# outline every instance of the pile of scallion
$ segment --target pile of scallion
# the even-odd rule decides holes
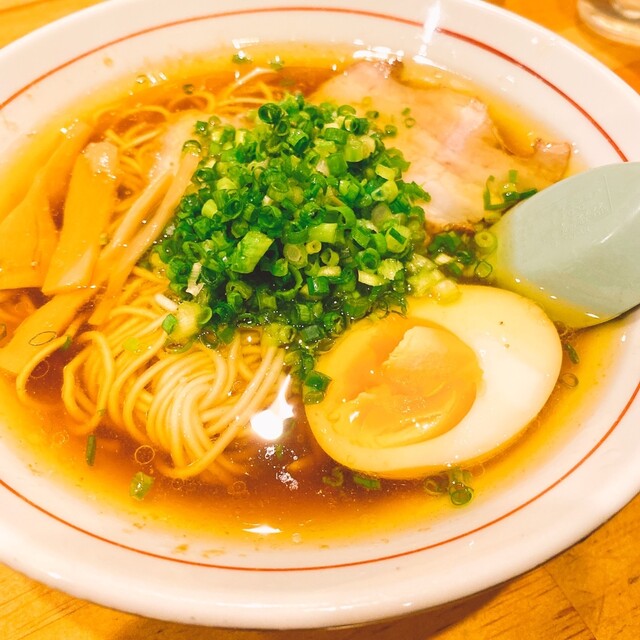
[[[291,95],[279,102],[264,104],[252,114],[253,125],[239,129],[214,117],[196,123],[196,138],[186,143],[201,152],[202,160],[170,226],[151,252],[151,265],[164,269],[174,294],[183,302],[164,324],[170,339],[180,344],[196,338],[215,344],[229,341],[237,327],[261,327],[277,343],[287,347],[286,364],[300,385],[306,404],[321,400],[329,380],[314,370],[316,356],[329,347],[351,322],[371,314],[405,310],[406,296],[431,294],[444,298],[455,294],[455,277],[478,264],[470,242],[463,242],[461,234],[450,233],[434,239],[426,237],[422,206],[430,197],[419,185],[401,179],[408,166],[400,151],[384,144],[395,132],[376,125],[376,112],[359,117],[350,105],[311,104],[300,95]]]

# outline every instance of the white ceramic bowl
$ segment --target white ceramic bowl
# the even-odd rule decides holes
[[[525,472],[514,475],[510,483],[430,526],[398,532],[388,539],[341,542],[321,548],[300,544],[254,550],[225,540],[223,554],[212,558],[201,552],[217,541],[198,538],[185,542],[181,532],[132,527],[132,517],[64,485],[45,471],[22,439],[0,421],[0,560],[33,577],[79,597],[147,616],[192,623],[243,628],[298,628],[343,625],[394,616],[450,601],[494,585],[527,570],[581,539],[629,501],[640,489],[640,443],[636,426],[640,417],[640,314],[634,312],[612,330],[615,356],[604,360],[597,406],[576,414],[571,439],[560,439]],[[58,112],[122,78],[161,67],[165,60],[218,47],[241,48],[256,42],[343,43],[420,58],[468,77],[570,139],[585,166],[640,159],[640,97],[612,73],[581,51],[540,27],[478,0],[319,0],[309,3],[292,0],[180,0],[111,0],[49,26],[0,51],[0,157],[11,159],[29,134]]]

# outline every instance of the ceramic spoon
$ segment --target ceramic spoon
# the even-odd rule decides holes
[[[579,328],[605,322],[640,304],[640,162],[602,166],[563,180],[522,202],[507,213],[491,228],[498,240],[497,250],[487,259],[493,266],[492,276],[497,285],[520,293],[539,303],[552,319],[574,328]]]

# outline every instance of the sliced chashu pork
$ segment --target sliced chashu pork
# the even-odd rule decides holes
[[[531,149],[531,154],[525,157],[513,155],[501,141],[485,104],[473,96],[442,86],[420,88],[410,87],[397,79],[402,65],[375,62],[362,62],[349,67],[345,72],[321,85],[311,99],[316,102],[325,101],[352,105],[363,112],[374,109],[380,112],[381,122],[392,122],[397,125],[397,136],[388,140],[387,145],[399,148],[411,165],[403,178],[420,184],[432,197],[426,208],[430,228],[463,227],[485,217],[483,195],[488,177],[492,175],[503,181],[511,170],[517,170],[520,182],[528,188],[542,189],[562,178],[567,170],[571,149],[568,143],[548,143],[538,139]],[[411,128],[405,127],[403,111],[408,108],[415,123]]]

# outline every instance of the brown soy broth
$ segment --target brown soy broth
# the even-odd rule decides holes
[[[168,74],[165,82],[158,84],[151,83],[147,76],[141,75],[138,79],[138,85],[125,96],[102,110],[96,124],[94,137],[99,139],[104,131],[114,119],[120,119],[123,111],[131,110],[142,105],[157,105],[170,108],[173,113],[199,108],[198,93],[202,91],[214,93],[247,76],[253,71],[260,70],[267,72],[265,78],[274,89],[274,99],[281,99],[285,94],[299,92],[307,95],[333,75],[344,66],[344,61],[331,67],[303,65],[299,63],[284,66],[279,70],[270,70],[270,57],[262,55],[250,64],[229,64],[229,60],[221,61],[214,72],[192,72],[181,70]]]
[[[106,422],[96,430],[97,449],[93,466],[86,462],[86,437],[74,437],[68,427],[70,420],[60,403],[52,401],[57,387],[58,367],[54,363],[44,375],[38,376],[28,388],[34,402],[6,416],[18,436],[34,449],[42,467],[62,474],[61,478],[84,492],[135,514],[135,521],[140,527],[152,523],[175,530],[203,534],[227,535],[251,539],[256,528],[267,526],[280,533],[274,538],[314,540],[385,531],[390,525],[389,514],[395,512],[398,502],[418,495],[425,508],[433,507],[413,482],[383,483],[381,490],[368,490],[355,485],[348,471],[344,472],[345,484],[340,487],[329,486],[324,480],[333,475],[336,464],[316,449],[312,466],[291,472],[290,463],[304,456],[312,445],[303,416],[276,442],[264,442],[250,466],[250,472],[224,487],[194,479],[180,480],[162,477],[151,463],[145,463],[140,454],[140,446],[126,436],[111,429]],[[156,478],[152,489],[140,503],[128,495],[131,477],[139,470]],[[0,400],[12,395],[11,381],[4,376],[0,385]],[[28,423],[24,420],[23,411],[28,414]]]
[[[388,518],[383,515],[393,504],[417,494],[429,506],[416,482],[381,483],[381,489],[367,489],[356,485],[350,472],[344,469],[344,482],[340,487],[329,484],[335,477],[336,464],[318,448],[310,434],[301,403],[295,397],[291,399],[295,420],[283,426],[283,436],[274,441],[264,441],[250,461],[248,471],[226,486],[191,478],[185,480],[163,477],[154,466],[153,454],[149,457],[147,445],[140,446],[126,435],[111,427],[106,417],[95,433],[97,446],[93,464],[87,464],[87,436],[73,436],[71,427],[74,423],[59,400],[63,366],[76,354],[72,345],[68,350],[56,352],[35,370],[27,388],[29,403],[8,414],[7,423],[20,426],[17,435],[35,449],[45,469],[60,471],[64,482],[69,482],[84,492],[134,513],[139,527],[152,523],[179,531],[253,538],[252,530],[266,526],[278,532],[273,538],[322,539],[332,530],[332,535],[371,533],[389,526]],[[131,478],[140,471],[154,478],[153,489],[139,502],[128,495]],[[13,394],[12,381],[4,375],[0,387],[0,402]],[[6,410],[17,401],[13,398],[4,404]],[[339,530],[334,530],[336,522],[341,524]]]
[[[88,466],[85,459],[86,437],[74,438],[67,429],[68,417],[59,403],[40,404],[45,397],[51,398],[53,391],[41,393],[56,378],[55,365],[29,389],[38,396],[38,404],[27,407],[28,422],[18,411],[6,418],[45,469],[55,470],[57,478],[91,496],[131,515],[136,526],[154,525],[189,534],[224,536],[249,541],[265,526],[276,532],[268,538],[274,543],[290,541],[316,543],[362,536],[385,536],[396,530],[425,527],[464,508],[481,508],[482,501],[503,484],[511,482],[541,461],[554,446],[568,438],[575,428],[571,418],[578,410],[585,411],[597,401],[597,390],[607,382],[600,373],[612,356],[611,345],[614,325],[580,334],[573,341],[582,359],[578,366],[565,361],[562,372],[574,374],[579,382],[575,388],[560,383],[535,424],[510,447],[490,460],[471,468],[474,499],[467,507],[453,507],[447,497],[427,496],[420,481],[403,482],[382,481],[380,490],[368,490],[354,484],[347,471],[343,487],[329,487],[324,478],[331,477],[335,464],[324,455],[316,456],[314,466],[291,473],[286,468],[297,452],[304,453],[311,445],[303,418],[279,443],[264,442],[249,473],[226,488],[194,480],[178,481],[159,476],[152,465],[136,462],[137,444],[104,426],[99,428],[94,466]],[[136,471],[143,471],[157,478],[152,490],[139,502],[129,497],[129,482]],[[4,411],[16,402],[4,403],[12,392],[10,381],[3,376],[0,393]],[[285,452],[280,456],[274,450],[280,444]]]
[[[257,526],[272,527],[276,539],[324,540],[365,535],[383,536],[397,528],[426,526],[436,518],[447,517],[453,508],[447,497],[427,496],[420,481],[395,482],[383,481],[380,489],[368,489],[356,484],[347,470],[342,486],[333,486],[335,464],[317,448],[310,435],[301,405],[296,404],[295,425],[278,441],[261,443],[245,474],[227,487],[192,479],[182,481],[160,476],[151,460],[142,459],[138,444],[113,429],[106,421],[98,429],[95,461],[90,467],[85,459],[86,437],[74,437],[69,430],[70,420],[58,398],[62,367],[74,351],[56,353],[28,386],[33,401],[27,408],[18,405],[10,380],[4,375],[0,380],[0,401],[4,422],[47,468],[56,469],[63,481],[133,515],[138,524],[153,523],[176,530],[251,539]],[[473,468],[477,503],[494,487],[505,482],[543,456],[550,443],[562,441],[571,431],[571,416],[604,383],[599,374],[615,339],[615,323],[606,328],[590,330],[574,338],[582,357],[579,366],[566,361],[563,371],[573,373],[581,382],[574,388],[559,386],[535,425],[505,452]],[[173,101],[176,111],[195,106],[190,97],[200,89],[213,91],[260,66],[268,66],[278,55],[276,47],[252,50],[253,64],[233,64],[228,53],[222,59],[170,64],[160,75],[140,74],[116,99],[111,95],[97,115],[94,139],[98,139],[122,111],[141,104],[165,106]],[[352,55],[347,49],[324,53],[303,47],[279,52],[285,67],[277,73],[279,90],[309,92],[347,65]],[[155,477],[155,485],[142,501],[129,497],[129,482],[138,470]],[[511,114],[503,118],[504,129],[524,145],[533,133],[530,125],[515,126],[522,121]],[[454,86],[457,81],[437,70],[423,70],[430,83],[438,81]],[[89,105],[76,116],[89,117],[96,107]],[[494,114],[508,113],[502,104],[494,108]],[[297,466],[298,460],[313,461],[308,467]],[[414,78],[420,68],[412,64],[411,73]],[[48,150],[42,148],[34,153],[44,156]]]

